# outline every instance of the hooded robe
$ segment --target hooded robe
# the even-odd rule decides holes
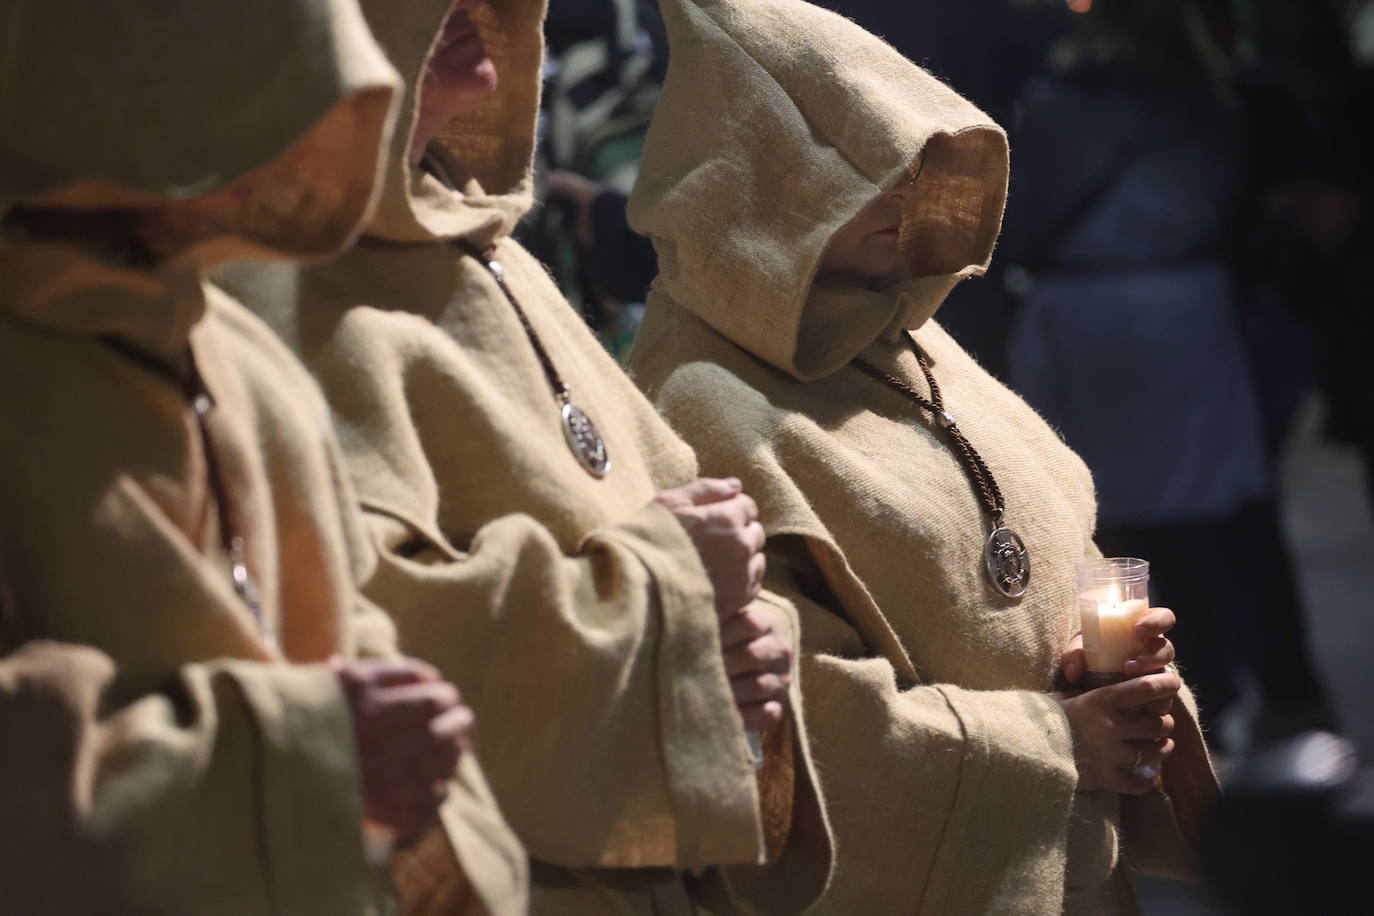
[[[810,771],[797,692],[788,724],[771,735],[769,763],[757,778],[725,673],[711,583],[684,528],[652,497],[697,476],[696,460],[605,352],[536,261],[508,235],[531,203],[531,163],[542,61],[542,0],[499,0],[473,12],[499,76],[498,91],[442,129],[428,151],[428,169],[407,166],[408,126],[399,132],[380,209],[357,247],[337,261],[318,267],[271,266],[227,271],[222,281],[277,328],[315,375],[325,392],[382,565],[368,592],[395,617],[403,649],[432,661],[459,686],[481,717],[475,738],[503,811],[533,858],[535,912],[690,912],[689,897],[725,911],[748,903],[763,912],[797,912],[817,896],[829,872],[829,841]],[[584,470],[565,442],[558,401],[514,309],[483,264],[463,251],[489,248],[572,397],[605,436],[612,467],[602,480]],[[451,4],[446,0],[365,3],[373,29],[411,89],[410,110],[429,50]],[[790,605],[765,597],[789,621]]]
[[[397,94],[396,78],[351,0],[244,0],[231,4],[104,4],[76,11],[48,0],[20,0],[0,10],[0,215],[12,216],[0,240],[0,817],[0,910],[29,913],[365,913],[384,905],[364,857],[360,779],[350,708],[328,658],[395,654],[394,627],[358,590],[376,564],[339,461],[327,411],[309,376],[261,322],[201,278],[207,266],[231,255],[319,256],[343,247],[370,210]],[[467,754],[442,814],[469,875],[466,912],[507,912],[523,906],[524,860]],[[135,252],[119,211],[128,206],[162,206],[222,188],[247,174],[219,219],[180,227],[181,251],[158,260]],[[235,592],[220,517],[227,512],[257,583],[260,616]],[[210,401],[204,439],[179,377],[193,361]],[[35,228],[58,205],[88,213],[63,218],[91,229],[83,242]]]
[[[1050,691],[1064,648],[1077,630],[1074,563],[1093,555],[1094,494],[1086,468],[1022,401],[979,368],[930,317],[955,282],[986,269],[998,230],[1007,186],[1007,148],[1002,130],[965,100],[853,23],[797,0],[670,0],[663,5],[671,41],[670,71],[630,207],[631,225],[653,239],[661,262],[630,368],[709,472],[738,475],[758,500],[769,539],[770,586],[793,600],[801,616],[809,729],[836,842],[835,875],[816,913],[1102,913],[1134,910],[1125,860],[1176,873],[1188,869],[1188,849],[1174,821],[1190,826],[1213,782],[1188,698],[1176,705],[1178,747],[1164,771],[1169,792],[1141,799],[1077,792],[1070,723]],[[1024,538],[1032,559],[1032,587],[1020,600],[993,592],[983,570],[987,521],[968,475],[943,430],[907,398],[849,364],[857,357],[927,394],[908,334],[928,357],[950,413],[990,467],[1007,501],[1006,523]],[[880,289],[815,278],[828,240],[867,203],[919,169],[914,201],[903,215],[901,237],[909,278]]]

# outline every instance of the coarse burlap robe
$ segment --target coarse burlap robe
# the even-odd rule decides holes
[[[358,590],[377,564],[341,464],[325,405],[308,374],[260,321],[201,279],[204,268],[230,254],[316,255],[344,246],[370,211],[397,92],[396,78],[351,0],[244,0],[234,3],[105,4],[90,9],[34,0],[4,5],[0,28],[0,212],[11,210],[0,244],[0,791],[0,910],[27,913],[367,913],[390,907],[383,881],[363,860],[361,785],[349,707],[328,658],[395,654],[394,626]],[[469,757],[456,775],[443,813],[459,855],[473,873],[470,912],[503,911],[523,906],[524,856]],[[132,267],[125,205],[166,208],[171,200],[219,190],[234,181],[234,193],[216,214],[178,221],[177,248],[145,267]],[[185,393],[151,364],[177,365],[190,353],[215,404],[206,419],[228,506],[210,490],[206,449]],[[243,540],[275,647],[233,589],[218,519],[227,510]],[[39,202],[92,212],[34,216]]]
[[[661,262],[630,369],[711,473],[739,475],[758,500],[769,535],[770,585],[794,601],[802,618],[808,725],[837,846],[835,874],[817,913],[1098,913],[1134,911],[1125,860],[1171,873],[1187,872],[1191,850],[1175,823],[1194,826],[1200,804],[1215,787],[1190,697],[1185,695],[1165,782],[1173,794],[1122,800],[1106,793],[1079,793],[1069,723],[1050,691],[1062,651],[1077,628],[1073,563],[1094,553],[1094,493],[1086,468],[1022,401],[991,378],[929,318],[957,280],[983,271],[992,251],[1006,194],[1006,143],[1000,128],[948,88],[857,26],[798,0],[666,0],[672,63],[630,207],[631,225],[654,239]],[[992,470],[1007,500],[1007,523],[1025,539],[1033,559],[1033,584],[1021,600],[993,593],[982,571],[987,519],[949,439],[909,400],[848,364],[858,356],[924,392],[927,384],[905,339],[908,327],[930,360],[949,410]],[[913,172],[920,160],[915,199],[904,214],[901,240],[911,278],[881,290],[815,277],[828,240],[869,201]]]
[[[508,235],[530,204],[530,168],[542,64],[542,0],[500,0],[473,12],[501,79],[497,93],[446,127],[430,146],[428,170],[405,167],[406,129],[400,132],[380,209],[361,244],[341,259],[320,267],[256,266],[226,270],[221,281],[280,331],[320,381],[334,414],[350,473],[383,556],[369,593],[395,616],[403,649],[436,662],[478,711],[477,743],[502,810],[534,858],[532,906],[536,912],[689,912],[701,904],[719,911],[796,912],[817,897],[829,872],[829,841],[806,750],[798,691],[789,726],[767,736],[772,751],[761,778],[754,771],[724,671],[711,583],[681,525],[653,496],[696,477],[696,459],[602,349],[538,263]],[[613,466],[607,478],[596,480],[576,461],[564,439],[557,400],[514,310],[485,268],[453,243],[494,249],[510,285],[571,393],[604,434]],[[449,4],[446,0],[365,3],[374,31],[413,90]],[[766,597],[790,623],[796,615],[787,601]]]

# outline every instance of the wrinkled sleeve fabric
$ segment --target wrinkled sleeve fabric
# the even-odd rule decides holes
[[[449,781],[448,796],[440,810],[438,824],[409,848],[400,850],[393,856],[390,878],[403,911],[414,914],[444,914],[448,916],[495,916],[524,913],[528,904],[528,871],[525,851],[503,819],[475,754],[467,753]],[[378,572],[378,556],[367,522],[342,467],[342,459],[331,446],[330,463],[353,580],[364,584]],[[360,590],[353,596],[349,642],[359,658],[392,658],[398,656],[395,627],[390,617]]]
[[[1173,706],[1175,751],[1165,760],[1159,791],[1143,796],[1121,796],[1121,821],[1126,859],[1132,867],[1144,873],[1195,881],[1199,877],[1197,855],[1203,820],[1220,790],[1200,725],[1198,705],[1190,689],[1185,684]]]
[[[515,514],[489,522],[462,551],[428,540],[418,550],[415,530],[384,512],[369,514],[382,560],[367,592],[395,618],[403,650],[435,662],[479,712],[476,743],[503,812],[534,858],[565,867],[703,866],[722,862],[757,863],[764,853],[757,792],[739,717],[728,689],[714,616],[698,613],[714,599],[691,542],[670,512],[652,503],[624,522],[593,530],[573,555],[566,555],[549,531],[528,515]]]
[[[847,839],[826,903],[831,912],[1043,912],[1046,901],[1062,898],[1064,847],[1077,779],[1069,724],[1056,699],[1030,691],[977,691],[937,684],[901,689],[891,663],[869,654],[857,632],[825,600],[819,572],[809,566],[804,543],[791,537],[769,541],[769,588],[790,599],[799,611],[803,636],[802,680],[805,686],[808,725],[830,820],[837,836]],[[894,873],[912,876],[908,885],[890,879]],[[1005,880],[989,883],[987,874],[1004,874]],[[892,899],[873,899],[883,893],[897,893]]]
[[[752,606],[772,611],[793,651],[794,667],[789,693],[790,710],[782,722],[761,735],[763,762],[757,774],[767,853],[765,863],[712,869],[693,881],[693,898],[718,916],[786,916],[807,911],[827,887],[834,859],[833,840],[807,733],[801,675],[798,667],[801,656],[800,622],[793,604],[775,593],[763,590]]]
[[[0,832],[15,841],[0,859],[0,882],[7,904],[20,912],[246,912],[365,913],[373,906],[359,835],[361,812],[351,724],[334,674],[326,667],[231,661],[183,666],[158,692],[117,701],[117,663],[94,649],[47,642],[26,643],[0,661]]]

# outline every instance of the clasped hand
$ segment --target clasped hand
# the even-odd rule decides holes
[[[447,796],[447,782],[466,748],[475,719],[471,709],[461,703],[460,691],[431,666],[415,659],[376,660],[331,660],[352,714],[361,777],[365,816],[392,829],[401,845],[418,837]]]
[[[1060,671],[1069,689],[1057,694],[1071,724],[1080,791],[1101,790],[1137,795],[1153,790],[1166,757],[1175,749],[1171,735],[1176,724],[1170,710],[1183,683],[1176,673],[1164,669],[1175,659],[1174,646],[1164,635],[1175,625],[1176,617],[1168,608],[1152,608],[1136,622],[1133,632],[1137,654],[1124,664],[1122,673],[1131,676],[1130,680],[1088,691],[1076,690],[1086,668],[1081,637],[1075,637],[1063,654]]]
[[[738,479],[699,478],[684,486],[659,493],[654,501],[674,514],[692,541],[713,585],[725,666],[732,693],[747,729],[761,731],[783,719],[791,677],[792,650],[774,610],[752,603],[759,595],[766,563],[762,552],[766,539],[754,500],[744,493]]]

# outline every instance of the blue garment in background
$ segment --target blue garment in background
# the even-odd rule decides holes
[[[1011,331],[1010,382],[1083,455],[1098,483],[1100,521],[1111,526],[1219,519],[1272,492],[1255,386],[1238,319],[1228,244],[1245,175],[1237,114],[1205,85],[1100,69],[1070,77],[1038,80],[1030,86],[1013,135],[1013,184],[1003,251],[1029,278]]]

